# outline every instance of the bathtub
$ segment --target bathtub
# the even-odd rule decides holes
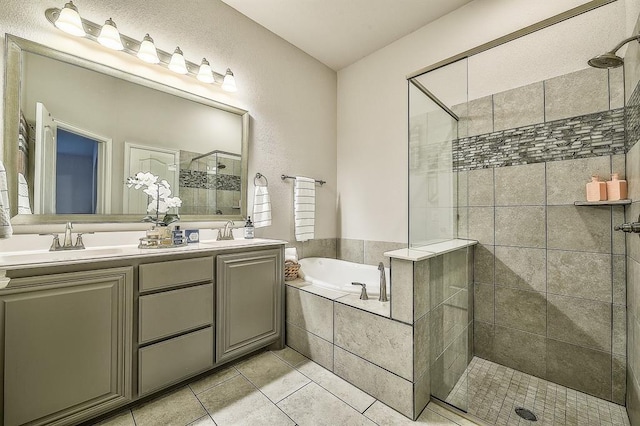
[[[360,264],[346,261],[328,258],[312,258],[299,259],[300,271],[299,275],[306,281],[325,288],[338,291],[352,293],[360,293],[362,287],[352,285],[352,282],[358,282],[366,284],[367,292],[370,297],[379,295],[380,277],[380,273],[376,266]],[[390,295],[390,273],[389,268],[385,268],[385,272],[387,285],[387,295]]]

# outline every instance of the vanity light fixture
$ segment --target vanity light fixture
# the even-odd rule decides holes
[[[208,83],[212,83],[215,81],[212,70],[208,61],[204,58],[203,58],[197,75],[197,79],[203,82]]]
[[[99,43],[106,47],[110,48],[114,50],[123,50],[124,47],[120,38],[120,34],[118,30],[114,21],[110,17],[102,27],[100,34],[97,39]]]
[[[223,90],[230,92],[236,92],[237,88],[235,82],[235,78],[230,68],[227,68],[222,85]]]
[[[160,62],[155,45],[152,39],[148,33],[147,33],[143,39],[138,52],[137,57],[144,61],[152,64],[156,64]]]
[[[186,64],[183,53],[179,47],[176,48],[171,58],[168,68],[173,71],[180,74],[187,74],[188,70]]]
[[[59,13],[59,15],[53,24],[61,30],[69,34],[76,36],[84,36],[86,35],[77,7],[70,0]]]
[[[115,50],[119,50],[130,55],[135,56],[146,62],[159,65],[169,69],[174,72],[194,77],[203,82],[220,85],[223,90],[231,92],[237,91],[233,74],[229,68],[224,75],[212,70],[208,61],[204,58],[200,65],[186,60],[178,46],[172,55],[155,47],[153,40],[147,33],[142,41],[140,41],[119,33],[115,24],[110,17],[103,25],[99,25],[80,17],[75,5],[70,0],[63,9],[51,8],[45,11],[46,18],[56,27],[70,34],[82,36]]]

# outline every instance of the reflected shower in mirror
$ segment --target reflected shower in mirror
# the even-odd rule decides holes
[[[182,198],[183,204],[178,213],[185,219],[202,220],[206,216],[242,216],[246,207],[246,162],[248,114],[244,111],[55,51],[31,42],[7,36],[19,49],[19,56],[9,54],[7,63],[8,95],[17,94],[17,101],[7,109],[16,108],[21,119],[18,126],[6,119],[5,134],[16,133],[11,139],[20,141],[20,146],[5,148],[5,158],[16,158],[7,166],[25,177],[33,215],[19,215],[16,223],[35,223],[57,221],[63,215],[74,215],[74,221],[132,221],[145,214],[148,201],[144,192],[131,190],[125,184],[126,178],[140,172],[150,172],[169,182],[174,195]],[[11,195],[17,199],[18,194],[15,190]]]

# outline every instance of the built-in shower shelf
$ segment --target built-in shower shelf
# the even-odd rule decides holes
[[[574,202],[575,207],[576,206],[602,206],[623,205],[628,205],[632,203],[632,200],[628,199],[623,199],[625,200],[609,201],[578,201]]]

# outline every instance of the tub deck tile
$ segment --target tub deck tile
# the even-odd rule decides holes
[[[359,295],[349,294],[335,300],[336,302],[353,307],[387,318],[390,318],[390,302],[381,302],[377,300],[377,296],[371,296],[369,300],[360,300]]]
[[[301,290],[327,298],[331,300],[335,300],[344,297],[350,293],[341,292],[333,290],[327,289],[323,287],[309,283],[300,278],[292,281],[287,281],[286,284],[290,286],[295,287]]]

